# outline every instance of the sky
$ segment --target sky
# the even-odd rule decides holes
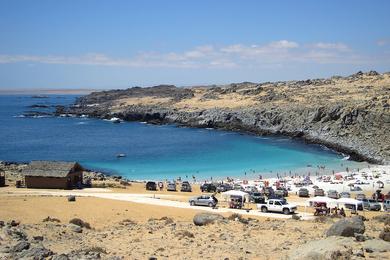
[[[87,0],[41,1],[0,0],[0,89],[18,89],[41,88],[55,89],[66,88],[125,88],[135,86],[150,86],[160,84],[174,84],[178,86],[217,84],[248,81],[257,82],[329,77],[335,75],[348,75],[361,70],[390,71],[390,0],[332,0],[322,1],[304,0],[286,1],[214,0],[179,1],[171,0],[96,1]]]

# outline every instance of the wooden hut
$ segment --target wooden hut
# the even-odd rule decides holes
[[[32,161],[23,171],[25,178],[25,184],[27,188],[47,188],[66,189],[70,189],[75,187],[79,187],[82,185],[83,177],[83,168],[76,162],[47,161]]]

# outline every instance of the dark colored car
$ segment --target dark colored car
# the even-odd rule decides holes
[[[228,191],[233,189],[233,187],[231,185],[227,184],[220,184],[218,185],[217,186],[217,192],[219,193]]]
[[[176,183],[172,182],[171,182],[167,184],[167,191],[177,191],[176,187]]]
[[[201,185],[200,188],[202,192],[216,192],[217,188],[214,184],[210,183],[205,183]]]
[[[355,198],[357,200],[361,200],[366,199],[366,195],[362,193],[360,193],[356,195]]]
[[[280,195],[283,197],[288,197],[288,190],[285,188],[280,187],[276,189],[275,194]]]
[[[259,192],[252,192],[254,193],[250,193],[250,196],[249,201],[253,203],[263,203],[265,202],[265,198],[263,194]]]
[[[181,187],[180,191],[183,192],[192,192],[192,189],[190,183],[188,181],[184,181],[181,185]]]
[[[321,189],[317,188],[318,189],[315,189],[314,194],[315,198],[317,196],[325,196],[325,193],[323,189]]]
[[[328,190],[328,197],[333,199],[337,199],[340,198],[339,193],[337,191],[333,190]]]
[[[268,197],[269,197],[274,194],[275,194],[275,193],[272,187],[264,187],[264,195]]]
[[[300,188],[302,189],[299,189],[298,194],[299,197],[310,197],[308,189],[304,188]]]
[[[340,198],[350,198],[351,196],[352,195],[348,192],[341,192],[340,194]]]
[[[146,190],[156,191],[157,190],[157,186],[156,182],[155,182],[150,181],[146,183]]]
[[[335,199],[339,199],[339,195],[337,191],[335,190],[329,190],[327,193],[328,197],[331,198]]]

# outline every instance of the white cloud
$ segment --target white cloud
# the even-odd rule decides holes
[[[103,66],[114,66],[140,68],[144,67],[185,68],[252,68],[256,67],[263,68],[280,68],[286,65],[299,63],[338,64],[360,64],[373,62],[374,58],[368,55],[358,54],[344,43],[337,43],[321,42],[309,44],[298,44],[297,42],[285,40],[280,40],[261,45],[255,44],[248,45],[242,44],[236,44],[224,46],[216,46],[208,45],[200,46],[181,52],[157,53],[159,52],[144,52],[130,58],[117,58],[97,53],[91,53],[79,56],[58,56],[52,55],[44,56],[22,55],[0,55],[0,63],[24,63],[35,64],[39,63],[52,64],[86,65]],[[388,62],[388,55],[383,58]]]
[[[313,48],[322,49],[332,50],[343,51],[350,51],[350,48],[346,45],[342,43],[329,43],[319,42],[314,44],[313,43]]]

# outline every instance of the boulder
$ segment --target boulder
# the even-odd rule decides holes
[[[74,224],[69,224],[68,226],[70,230],[76,233],[82,233],[82,227],[79,226]]]
[[[69,195],[68,197],[68,201],[71,202],[75,202],[76,200],[76,196],[73,195]]]
[[[290,250],[288,259],[294,260],[309,259],[327,260],[342,259],[350,259],[353,254],[353,250],[352,246],[354,242],[352,238],[340,237],[327,237],[327,238],[320,240],[311,241],[296,248]]]
[[[202,226],[206,225],[211,224],[217,221],[222,220],[224,219],[222,215],[216,214],[215,213],[201,212],[203,213],[199,213],[194,216],[193,221],[196,226]]]
[[[335,223],[327,230],[326,235],[327,237],[331,236],[335,236],[354,237],[355,233],[362,234],[365,232],[365,226],[363,220],[358,216],[353,216],[355,217],[342,219]]]
[[[379,233],[379,238],[385,241],[390,242],[390,229],[389,227],[385,227],[383,231],[381,231],[380,235]]]
[[[50,250],[42,246],[38,246],[40,247],[35,247],[28,249],[30,250],[25,250],[17,254],[17,259],[45,259],[50,256],[54,253]]]
[[[19,242],[13,246],[12,251],[15,252],[20,252],[24,250],[29,249],[30,245],[30,243],[26,241],[21,241]]]

